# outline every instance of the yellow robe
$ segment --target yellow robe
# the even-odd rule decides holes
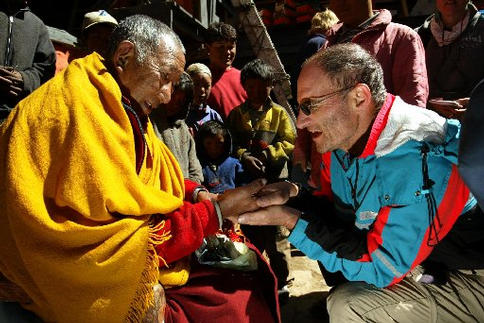
[[[149,224],[150,214],[166,214],[180,207],[184,196],[183,176],[171,152],[156,138],[150,122],[146,131],[147,152],[140,175],[135,171],[135,146],[132,127],[121,103],[121,90],[98,54],[94,54],[72,62],[67,69],[36,90],[15,108],[0,129],[0,271],[9,279],[22,287],[32,300],[26,307],[47,321],[68,322],[108,322],[139,321],[153,301],[152,287],[158,276],[158,260],[154,252],[154,244],[169,238],[169,232],[163,237],[155,236]]]

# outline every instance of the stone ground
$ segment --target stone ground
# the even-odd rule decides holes
[[[282,323],[325,323],[329,322],[325,306],[325,299],[329,290],[324,281],[316,261],[311,260],[305,256],[298,250],[291,246],[291,257],[289,261],[289,279],[293,279],[289,287],[290,294],[289,299],[286,304],[281,306]]]

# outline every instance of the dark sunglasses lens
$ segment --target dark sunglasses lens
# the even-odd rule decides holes
[[[302,112],[306,115],[309,116],[311,113],[311,109],[310,111],[309,104],[305,102],[303,103],[301,103],[299,107]]]

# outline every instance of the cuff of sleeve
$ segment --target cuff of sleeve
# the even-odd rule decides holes
[[[219,227],[219,222],[215,207],[211,200],[205,200],[200,202],[193,205],[197,212],[200,218],[201,223],[204,229],[205,236],[214,234],[218,231]]]
[[[219,203],[217,201],[213,200],[212,202],[214,205],[214,206],[218,220],[219,224],[219,228],[221,231],[223,223],[223,218],[220,207]]]
[[[195,189],[201,185],[189,179],[185,179],[184,181],[185,187],[185,200],[187,201],[191,201]]]
[[[197,186],[194,190],[192,196],[192,201],[193,203],[197,203],[198,201],[198,196],[199,192],[204,191],[204,192],[208,192],[208,190],[203,186]]]
[[[299,245],[306,237],[306,236],[305,232],[308,225],[308,222],[300,217],[297,222],[295,226],[291,232],[287,240],[295,246]]]

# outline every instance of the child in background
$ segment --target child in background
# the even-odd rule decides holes
[[[227,120],[227,125],[233,136],[236,155],[241,161],[245,170],[251,174],[252,178],[265,177],[271,182],[288,176],[288,170],[287,165],[294,148],[295,132],[289,116],[283,107],[273,102],[270,97],[270,93],[273,87],[274,77],[274,72],[271,66],[259,59],[255,59],[245,65],[241,71],[241,82],[247,94],[248,98],[244,103],[231,111]],[[281,302],[287,301],[289,294],[287,286],[288,266],[286,259],[289,255],[289,244],[281,227],[271,226],[242,226],[242,231],[261,252],[266,251],[273,269],[278,281],[279,297]]]
[[[201,125],[210,120],[215,120],[223,122],[221,116],[214,110],[208,106],[207,101],[211,91],[212,77],[210,69],[205,65],[201,63],[196,63],[189,65],[186,71],[192,79],[194,92],[193,101],[185,121],[194,136],[199,129]]]
[[[194,140],[184,120],[193,99],[193,84],[191,78],[187,73],[183,73],[178,83],[174,85],[174,90],[170,102],[166,104],[162,104],[158,109],[154,109],[150,115],[156,135],[162,140],[171,151],[177,160],[183,173],[184,177],[200,184],[203,180],[202,169],[196,154],[196,148]]]
[[[212,193],[218,194],[223,192],[228,189],[232,189],[242,184],[243,172],[243,168],[239,160],[230,156],[231,152],[231,139],[230,134],[221,122],[217,121],[208,121],[202,125],[197,134],[197,151],[201,162],[204,180],[203,185]]]
[[[273,87],[274,77],[274,72],[271,66],[259,59],[255,59],[245,65],[241,72],[241,82],[248,96],[247,100],[231,112],[227,120],[227,126],[233,136],[236,157],[241,161],[244,168],[255,178],[263,177],[271,181],[288,177],[287,164],[294,148],[295,136],[295,131],[289,116],[283,107],[273,102],[270,97],[270,93]]]
[[[225,127],[223,123],[215,120],[211,120],[204,123],[200,128],[196,136],[197,152],[202,165],[204,179],[203,186],[208,189],[210,193],[216,194],[220,194],[229,189],[232,189],[243,184],[243,169],[239,160],[230,156],[231,152],[231,137],[229,132]],[[248,244],[241,230],[239,224],[235,224],[225,219],[222,226],[216,235],[205,237],[200,247],[195,253],[200,264],[246,271],[257,270],[256,253],[250,249],[255,247]]]
[[[212,73],[212,90],[208,100],[209,105],[218,112],[225,120],[232,109],[244,102],[247,96],[240,82],[240,70],[232,66],[236,53],[237,32],[233,26],[222,22],[215,22],[210,25],[206,32],[205,38],[210,62],[209,66]]]

